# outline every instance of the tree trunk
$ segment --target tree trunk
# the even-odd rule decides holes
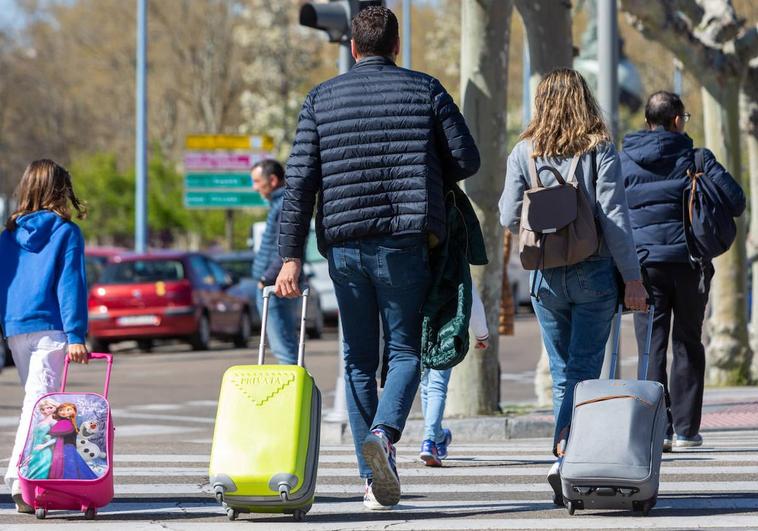
[[[462,0],[461,89],[464,115],[480,150],[482,163],[477,175],[463,182],[473,203],[482,226],[489,262],[486,266],[473,268],[472,275],[483,301],[490,331],[490,347],[484,351],[475,350],[472,343],[466,359],[453,371],[449,389],[448,412],[452,415],[466,416],[499,412],[500,389],[497,322],[503,269],[502,256],[503,230],[499,222],[497,203],[499,194],[492,191],[502,189],[507,155],[506,144],[507,55],[512,7],[512,0]]]
[[[573,61],[573,54],[571,0],[516,0],[516,7],[523,21],[528,40],[531,67],[530,86],[531,99],[533,105],[533,97],[537,86],[544,75],[557,68],[571,68]]]
[[[528,41],[531,68],[530,89],[532,106],[536,88],[544,75],[557,68],[570,68],[573,63],[573,51],[571,2],[566,0],[516,0],[516,6],[523,21]],[[538,406],[548,406],[552,404],[552,380],[549,370],[549,362],[545,346],[541,343],[541,353],[536,369],[534,383]]]
[[[511,252],[511,244],[512,240],[511,233],[505,229],[503,240],[503,261],[499,318],[498,334],[503,335],[514,335],[515,323],[515,306],[518,302],[514,300],[508,273],[508,264]]]
[[[750,374],[750,379],[753,383],[758,381],[758,101],[749,95],[758,87],[758,64],[749,68],[742,86],[740,97],[740,107],[741,129],[745,139],[748,155],[748,166],[750,189],[750,225],[747,243],[748,263],[752,271],[752,282],[751,319],[749,329],[749,343],[752,353],[752,360]]]
[[[744,384],[749,380],[750,352],[748,346],[746,305],[746,253],[744,244],[746,236],[744,215],[736,220],[738,231],[735,245],[726,253],[714,260],[715,274],[711,287],[711,314],[709,322],[710,339],[706,351],[706,381],[712,385],[729,385]],[[720,89],[710,87],[702,89],[705,137],[705,143],[736,180],[740,182],[739,108],[738,85],[729,84]]]

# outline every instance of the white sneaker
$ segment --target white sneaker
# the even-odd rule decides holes
[[[372,489],[371,480],[366,480],[365,491],[363,503],[366,508],[370,510],[391,510],[393,506],[389,506],[383,505],[378,502],[375,497]]]
[[[14,480],[11,489],[11,496],[13,500],[16,505],[17,512],[25,514],[34,514],[35,512],[33,507],[26,503],[23,499],[20,488],[19,482],[16,480]]]
[[[392,506],[399,503],[401,496],[400,483],[396,467],[396,450],[382,429],[375,429],[367,435],[363,443],[362,452],[367,464],[373,471],[372,490],[376,500],[384,506]]]

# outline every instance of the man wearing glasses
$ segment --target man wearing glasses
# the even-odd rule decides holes
[[[635,241],[639,257],[649,276],[648,290],[655,304],[655,311],[648,378],[664,384],[668,409],[668,427],[663,451],[671,451],[672,447],[691,447],[703,445],[699,431],[701,418],[705,367],[705,352],[701,339],[703,322],[710,284],[714,271],[710,261],[696,266],[691,260],[685,240],[684,225],[683,192],[691,183],[687,172],[695,170],[693,141],[684,131],[690,117],[678,95],[660,90],[649,97],[645,109],[646,129],[626,135],[620,157]],[[717,186],[737,216],[745,209],[745,197],[740,187],[709,150],[703,149],[703,175]],[[646,324],[643,316],[634,316],[638,347],[644,346]],[[673,357],[670,382],[667,376],[666,355],[671,330]]]

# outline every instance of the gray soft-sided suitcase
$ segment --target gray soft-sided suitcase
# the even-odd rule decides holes
[[[645,349],[638,368],[638,380],[589,380],[578,383],[575,392],[571,427],[566,449],[566,454],[560,467],[563,499],[570,515],[578,509],[626,509],[639,510],[646,516],[656,502],[658,492],[661,458],[667,418],[663,385],[658,382],[646,381],[651,339],[654,308],[650,306],[648,313],[648,325]],[[621,305],[613,325],[613,350],[610,374],[613,379],[618,361],[622,309]]]

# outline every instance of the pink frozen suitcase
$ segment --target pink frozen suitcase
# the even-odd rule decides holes
[[[91,353],[89,359],[106,359],[107,367],[103,394],[71,392],[65,391],[70,361],[66,358],[60,392],[50,393],[40,398],[35,405],[24,449],[18,463],[18,476],[23,500],[34,508],[37,518],[45,518],[48,510],[81,510],[87,519],[94,519],[97,509],[110,503],[114,493],[112,465],[113,454],[114,430],[109,403],[107,399],[113,360],[110,354]]]

